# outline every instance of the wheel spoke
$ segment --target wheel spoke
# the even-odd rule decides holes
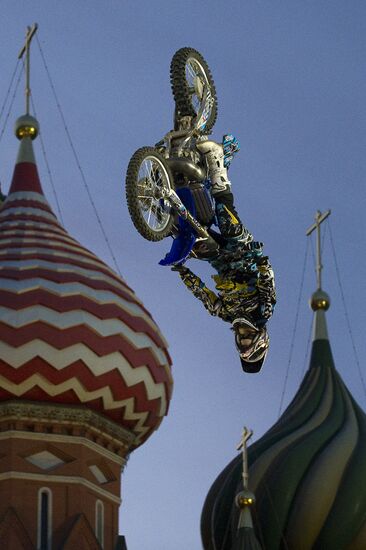
[[[149,179],[152,184],[152,186],[155,182],[154,178],[153,165],[150,161],[150,165],[149,176],[148,174]]]
[[[157,216],[155,213],[155,218],[154,229],[157,229],[158,227],[158,223],[159,221]]]
[[[149,226],[150,224],[150,220],[152,211],[152,207],[150,207],[148,215],[148,219],[147,222]]]
[[[139,204],[140,211],[148,227],[155,231],[161,231],[166,227],[170,219],[170,212],[167,201],[162,202],[162,191],[166,188],[170,188],[168,177],[165,169],[158,158],[152,157],[143,158],[138,174],[137,193],[137,197]]]
[[[151,179],[151,161],[147,159],[144,162],[143,167],[146,179],[149,183]]]
[[[190,61],[188,61],[186,66],[188,71],[189,75],[194,79],[197,75],[196,71],[192,65],[192,62]]]
[[[163,182],[162,174],[159,171],[158,174],[158,181],[157,179],[156,184],[160,187],[162,186]]]
[[[199,92],[197,90],[197,86],[196,79],[200,80],[202,84],[209,85],[209,80],[203,67],[195,59],[189,58],[186,63],[185,70],[187,86],[188,86],[188,93],[191,99],[191,104],[196,114],[199,112],[201,106],[204,98],[199,96]]]

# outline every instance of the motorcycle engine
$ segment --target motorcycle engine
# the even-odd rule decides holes
[[[196,210],[196,214],[198,221],[206,226],[211,223],[215,213],[214,203],[209,192],[206,188],[205,184],[201,183],[192,183],[189,187],[195,204]]]

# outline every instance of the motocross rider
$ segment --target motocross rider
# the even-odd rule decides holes
[[[260,370],[265,359],[269,345],[269,339],[266,327],[266,323],[271,316],[276,302],[276,295],[273,270],[267,257],[263,255],[263,244],[254,240],[251,234],[241,222],[234,206],[234,201],[227,170],[235,154],[239,149],[239,143],[233,135],[224,135],[222,144],[207,139],[197,143],[197,147],[206,158],[211,182],[211,191],[215,201],[217,221],[223,241],[219,255],[207,260],[216,271],[218,275],[213,275],[218,295],[208,288],[196,274],[182,264],[173,266],[172,270],[178,271],[182,280],[188,289],[201,301],[209,313],[231,323],[243,370],[254,373]]]

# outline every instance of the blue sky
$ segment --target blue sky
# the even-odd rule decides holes
[[[332,209],[330,222],[344,295],[361,366],[364,370],[365,338],[366,259],[364,254],[366,229],[365,202],[366,148],[366,4],[362,1],[248,1],[225,3],[218,1],[67,1],[41,0],[34,2],[1,0],[2,21],[0,38],[1,102],[5,96],[27,25],[39,22],[38,35],[83,172],[121,272],[155,318],[170,345],[175,387],[170,413],[154,436],[131,456],[123,476],[120,532],[126,535],[129,550],[196,550],[200,549],[199,520],[204,498],[215,477],[233,456],[244,423],[253,429],[256,440],[276,421],[286,378],[285,404],[290,401],[304,374],[312,315],[306,302],[316,287],[311,247],[308,257],[290,370],[288,366],[306,247],[305,233],[317,210]],[[168,241],[157,244],[146,242],[135,231],[129,218],[124,197],[124,177],[129,159],[137,148],[157,142],[171,127],[174,106],[169,83],[169,65],[173,53],[182,46],[193,46],[206,57],[216,82],[220,113],[212,136],[219,141],[223,133],[234,133],[242,144],[230,170],[238,210],[257,240],[262,240],[277,274],[278,306],[269,326],[272,349],[260,375],[243,375],[228,325],[208,316],[171,271],[157,265],[171,245]],[[73,236],[110,264],[114,265],[76,166],[36,43],[33,48],[31,81],[33,97],[65,226]],[[366,399],[350,339],[327,228],[325,235],[323,286],[333,301],[327,316],[334,357],[338,370],[359,404],[365,409]],[[0,178],[4,192],[8,190],[18,144],[12,133],[13,120],[25,110],[23,96],[20,89],[0,144]],[[38,139],[35,148],[44,191],[57,213],[56,203]],[[209,268],[191,261],[190,266],[209,282]]]

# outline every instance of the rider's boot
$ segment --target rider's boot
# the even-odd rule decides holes
[[[220,231],[223,237],[230,238],[240,239],[244,237],[245,230],[237,213],[233,203],[233,194],[229,191],[214,195],[216,206],[216,213]]]
[[[209,175],[211,182],[211,191],[213,195],[230,190],[230,182],[228,178],[227,169],[224,164],[224,153],[223,146],[216,142],[209,140],[196,143],[198,149],[205,157],[207,163]]]
[[[223,237],[228,238],[238,238],[242,237],[243,233],[243,226],[240,221],[235,215],[235,214],[228,209],[224,204],[219,203],[216,207],[216,213],[220,230]]]
[[[233,203],[233,196],[231,192],[231,184],[228,178],[227,169],[225,165],[225,158],[223,145],[210,140],[206,140],[197,143],[197,147],[205,157],[207,162],[209,175],[211,182],[211,191],[216,204],[216,212],[219,228],[222,236],[228,239],[246,239],[248,234],[240,220]]]

